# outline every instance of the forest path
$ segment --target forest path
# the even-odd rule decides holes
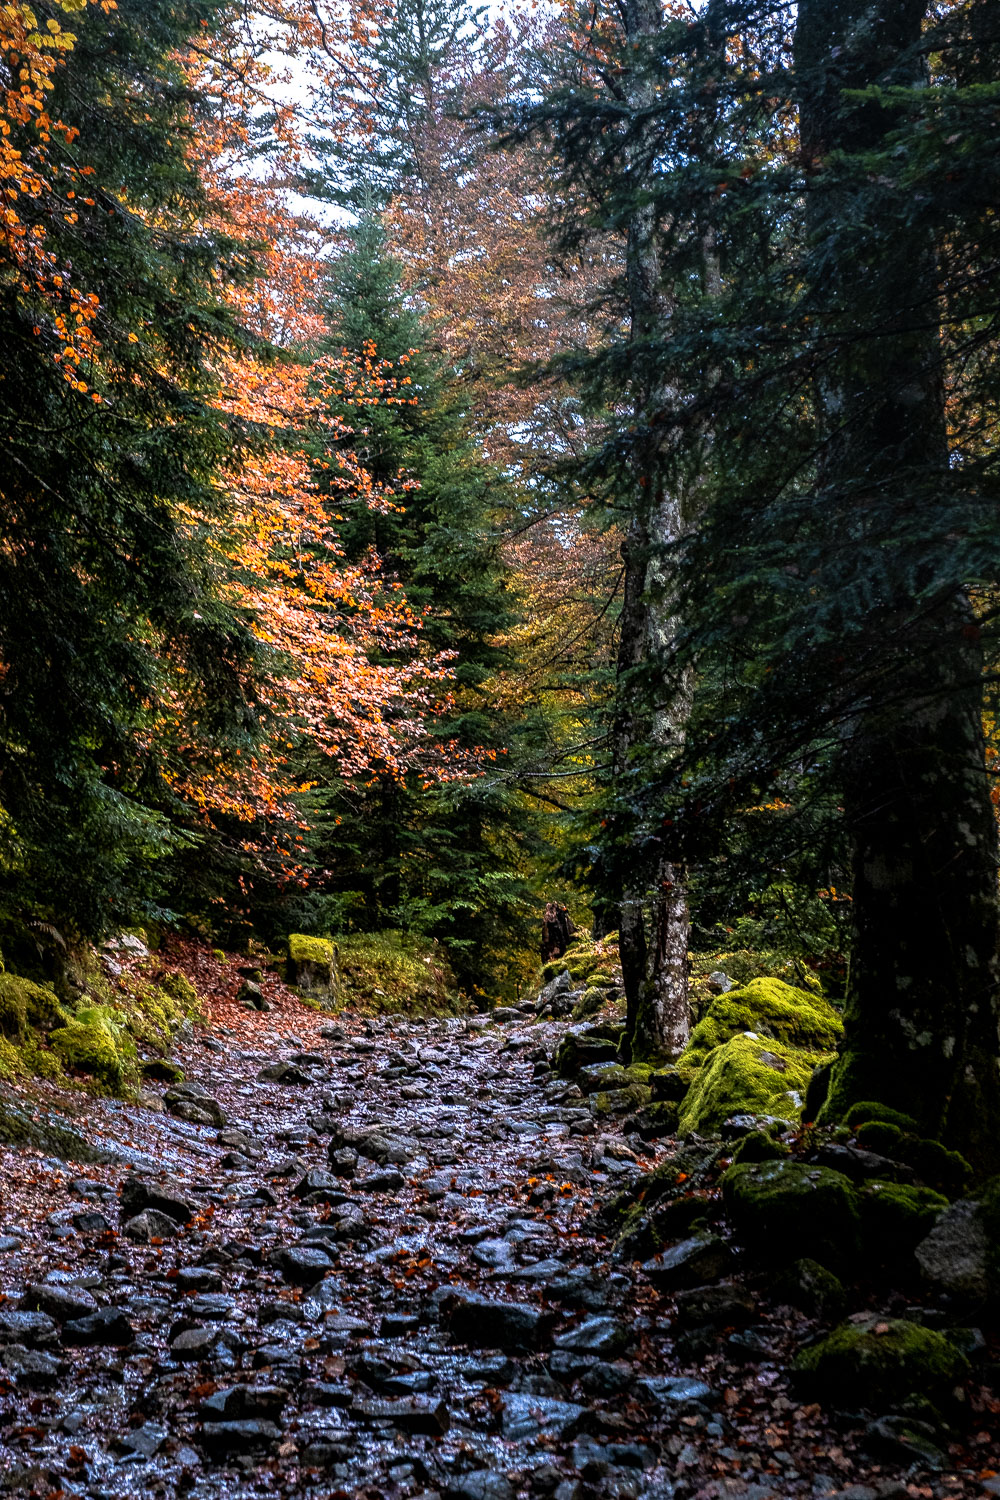
[[[619,1126],[598,1125],[580,1092],[536,1064],[565,1028],[557,1023],[324,1019],[281,995],[273,1013],[248,1016],[230,1000],[213,1007],[212,1028],[177,1047],[188,1082],[170,1106],[190,1119],[107,1101],[88,1103],[88,1130],[125,1144],[142,1171],[108,1165],[77,1171],[29,1154],[4,1153],[0,1328],[0,1490],[19,1495],[370,1496],[510,1500],[517,1494],[572,1500],[744,1495],[746,1500],[831,1494],[858,1474],[857,1460],[785,1394],[780,1360],[771,1357],[789,1330],[764,1324],[678,1364],[676,1311],[634,1266],[619,1265],[585,1223],[595,1201],[642,1170]],[[858,1500],[909,1493],[876,1468],[877,1488],[843,1491]]]

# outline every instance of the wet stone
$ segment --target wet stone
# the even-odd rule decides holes
[[[59,1327],[55,1320],[46,1313],[39,1311],[18,1310],[4,1305],[0,1310],[0,1344],[20,1344],[33,1348],[44,1348],[57,1345],[59,1336]]]
[[[175,1219],[154,1209],[146,1209],[126,1221],[122,1227],[122,1234],[137,1243],[149,1244],[157,1240],[172,1238],[179,1233],[179,1225]]]
[[[58,1382],[62,1369],[62,1363],[51,1355],[36,1349],[30,1349],[18,1344],[11,1344],[0,1347],[0,1366],[21,1385],[34,1389],[49,1389]]]
[[[493,1471],[484,1469],[473,1472],[448,1481],[444,1492],[447,1500],[515,1500],[516,1492],[514,1487],[506,1477]]]
[[[281,1430],[272,1422],[261,1418],[203,1423],[199,1441],[208,1456],[216,1459],[236,1454],[253,1453],[276,1445],[281,1440]]]
[[[450,1414],[445,1403],[416,1396],[397,1400],[373,1400],[356,1402],[352,1408],[352,1414],[369,1423],[388,1423],[403,1432],[433,1436],[441,1436],[450,1429]]]
[[[504,1438],[510,1441],[524,1441],[546,1435],[567,1436],[585,1426],[589,1415],[586,1407],[550,1397],[505,1392],[501,1399],[501,1428]]]
[[[328,1254],[317,1246],[294,1246],[279,1248],[274,1255],[274,1261],[287,1281],[294,1285],[302,1287],[311,1287],[322,1280],[333,1267],[333,1261]]]
[[[20,1301],[21,1310],[29,1312],[42,1312],[59,1322],[83,1318],[98,1310],[94,1298],[87,1292],[75,1287],[45,1283],[37,1283],[28,1287]]]
[[[529,1304],[494,1301],[478,1296],[455,1294],[441,1303],[442,1320],[451,1339],[458,1343],[470,1344],[476,1347],[510,1350],[534,1350],[545,1344],[556,1322],[555,1314]]]
[[[67,1321],[62,1330],[65,1344],[80,1346],[130,1346],[134,1340],[134,1329],[128,1317],[121,1309],[109,1307],[99,1309],[85,1317]]]
[[[625,1325],[610,1317],[594,1316],[586,1319],[574,1328],[558,1336],[554,1341],[556,1348],[605,1355],[621,1354],[629,1344],[631,1337],[629,1330]]]

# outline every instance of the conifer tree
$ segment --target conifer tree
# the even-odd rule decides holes
[[[204,101],[188,84],[176,55],[193,33],[213,25],[221,7],[213,0],[120,0],[116,8],[76,8],[76,43],[53,78],[49,114],[63,123],[48,143],[49,190],[23,202],[24,215],[45,230],[63,299],[61,324],[15,276],[0,275],[2,493],[4,544],[0,551],[0,900],[7,911],[59,919],[92,934],[133,916],[157,895],[153,864],[180,837],[149,728],[168,662],[181,666],[215,742],[251,746],[254,736],[253,669],[258,650],[244,620],[220,602],[202,537],[182,517],[215,512],[214,468],[236,436],[212,406],[211,354],[217,340],[235,333],[220,294],[229,278],[246,276],[252,263],[237,244],[199,230],[205,195],[187,151]],[[70,287],[82,288],[93,301],[91,354],[78,362],[66,331],[75,322]]]
[[[341,532],[349,557],[361,558],[369,548],[421,618],[418,650],[453,653],[454,699],[435,730],[439,742],[482,757],[483,774],[425,788],[415,776],[402,781],[385,774],[368,786],[324,781],[313,800],[323,813],[313,841],[316,859],[329,871],[321,883],[329,918],[369,929],[389,926],[427,932],[448,942],[459,975],[469,985],[484,982],[488,966],[524,919],[526,891],[517,870],[530,826],[508,786],[504,769],[511,743],[523,730],[490,705],[489,680],[507,664],[496,639],[514,620],[516,607],[493,522],[507,495],[504,478],[484,457],[469,433],[467,415],[454,374],[428,346],[430,332],[402,290],[379,217],[368,213],[351,233],[347,250],[330,269],[328,311],[330,348],[373,357],[387,382],[387,397],[357,410],[348,402],[340,413],[353,430],[346,440],[360,453],[377,484],[395,492],[397,510],[345,513]],[[345,510],[335,492],[330,503]]]

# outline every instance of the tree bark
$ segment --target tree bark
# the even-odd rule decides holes
[[[844,93],[877,84],[920,86],[924,77],[919,42],[926,0],[800,0],[796,45],[803,153],[814,173],[809,208],[811,239],[824,247],[822,281],[815,289],[829,327],[842,330],[841,347],[827,361],[816,391],[825,437],[819,501],[845,533],[892,563],[867,610],[859,651],[867,693],[846,731],[842,758],[845,814],[853,840],[853,935],[844,1042],[821,1118],[836,1119],[861,1099],[885,1102],[915,1117],[922,1131],[963,1152],[981,1174],[1000,1170],[1000,909],[997,881],[997,829],[984,762],[982,653],[975,623],[959,579],[932,599],[921,599],[894,534],[911,525],[913,506],[932,506],[947,484],[949,460],[936,306],[936,254],[890,182],[874,193],[866,170],[827,184],[823,172],[831,152],[877,152],[900,120],[898,104]],[[850,322],[855,308],[877,309],[877,328]]]

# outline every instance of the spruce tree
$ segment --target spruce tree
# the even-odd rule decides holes
[[[203,531],[186,523],[185,515],[213,516],[215,466],[238,437],[213,407],[212,355],[218,340],[235,334],[219,293],[229,277],[246,275],[251,265],[241,247],[200,229],[205,193],[186,149],[206,102],[186,81],[177,54],[191,35],[212,25],[221,7],[213,0],[122,0],[112,12],[89,6],[73,18],[78,41],[55,76],[49,110],[78,136],[53,129],[48,149],[55,204],[44,194],[33,206],[65,281],[97,299],[95,358],[80,369],[82,391],[68,381],[52,312],[8,274],[0,277],[0,331],[5,367],[0,386],[0,434],[6,455],[2,480],[4,546],[0,549],[0,906],[21,918],[42,918],[95,935],[155,907],[162,887],[155,862],[187,835],[163,776],[162,752],[149,730],[174,666],[179,666],[216,744],[253,744],[255,643],[245,623],[220,602]]]
[[[524,922],[526,891],[518,870],[530,825],[503,773],[510,746],[523,730],[490,706],[489,679],[507,665],[496,639],[515,617],[516,607],[493,522],[507,494],[505,481],[472,440],[457,377],[431,347],[432,335],[403,289],[378,216],[368,214],[351,233],[348,250],[331,266],[327,310],[330,349],[358,355],[372,349],[389,382],[389,398],[363,408],[333,407],[353,431],[343,440],[362,455],[374,481],[395,495],[398,510],[354,509],[341,524],[347,556],[357,561],[371,548],[422,619],[417,649],[425,656],[452,652],[453,704],[436,725],[436,739],[473,755],[485,751],[484,773],[426,789],[415,776],[402,781],[385,774],[368,786],[343,784],[314,767],[322,788],[312,798],[321,815],[313,840],[314,857],[328,871],[321,883],[328,920],[365,928],[400,927],[432,934],[447,942],[461,980],[473,987],[489,982],[489,969]],[[334,492],[330,502],[345,513],[344,501]]]

